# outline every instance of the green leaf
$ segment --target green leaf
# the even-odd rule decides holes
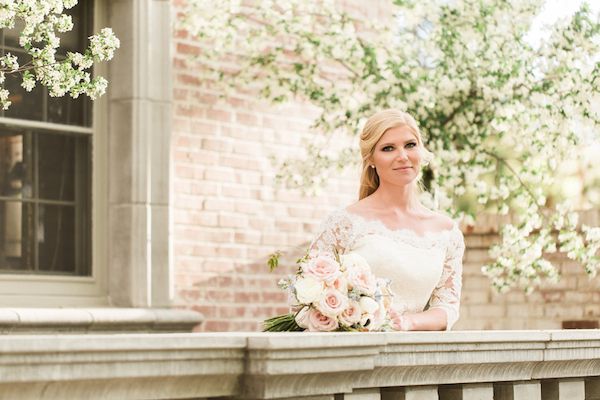
[[[270,255],[267,261],[267,264],[269,268],[269,271],[272,272],[278,267],[279,263],[279,259],[282,253],[280,251],[276,251]]]

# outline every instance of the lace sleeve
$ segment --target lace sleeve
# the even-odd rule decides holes
[[[343,211],[336,211],[328,216],[321,226],[319,233],[310,245],[310,251],[322,254],[328,254],[333,256],[335,248],[339,254],[345,253],[348,249],[352,240],[352,222]]]
[[[429,301],[429,308],[441,308],[447,313],[447,325],[446,330],[450,330],[459,317],[459,311],[462,281],[462,260],[465,248],[463,233],[455,226],[451,233],[441,276],[433,292]]]

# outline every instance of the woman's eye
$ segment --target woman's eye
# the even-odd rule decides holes
[[[393,146],[386,146],[381,149],[381,150],[385,152],[390,151],[394,150],[393,149]]]
[[[411,143],[407,143],[406,146],[408,148],[413,148],[417,146],[417,143],[415,142],[409,142]]]

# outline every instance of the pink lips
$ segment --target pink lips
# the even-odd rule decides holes
[[[410,166],[405,166],[407,167],[394,168],[394,170],[405,170],[412,169],[412,167]]]

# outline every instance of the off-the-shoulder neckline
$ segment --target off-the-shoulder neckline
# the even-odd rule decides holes
[[[424,239],[429,238],[436,238],[445,236],[457,231],[459,231],[458,223],[454,220],[451,228],[435,231],[424,231],[422,234],[409,228],[400,228],[394,229],[389,227],[382,221],[378,219],[370,219],[358,214],[349,211],[345,208],[341,208],[340,212],[351,219],[356,219],[364,223],[376,225],[394,234],[408,234],[415,237]]]

